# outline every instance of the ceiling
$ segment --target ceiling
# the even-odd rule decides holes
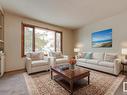
[[[68,28],[73,29],[79,28],[86,24],[91,22],[94,21],[106,18],[120,13],[121,12],[125,11],[127,8],[127,0],[0,0],[0,3],[5,11],[10,12],[26,17],[41,21],[56,25],[57,25]]]

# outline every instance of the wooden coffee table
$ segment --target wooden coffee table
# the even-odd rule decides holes
[[[72,94],[70,95],[73,95],[73,92],[77,90],[82,87],[83,87],[88,84],[89,84],[90,80],[90,71],[89,71],[82,67],[78,67],[76,66],[74,70],[70,69],[66,69],[64,70],[60,68],[62,67],[58,66],[56,67],[51,67],[51,79],[53,79],[63,87],[69,92]],[[87,81],[83,78],[88,77],[88,81]],[[55,73],[53,76],[53,72]]]

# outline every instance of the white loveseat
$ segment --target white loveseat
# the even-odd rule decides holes
[[[47,70],[49,70],[50,66],[49,61],[49,59],[46,55],[45,57],[43,52],[37,52],[39,53],[35,52],[31,52],[33,53],[28,53],[26,56],[26,69],[28,74],[30,74],[36,72]]]
[[[77,65],[93,69],[105,72],[112,74],[117,75],[120,73],[121,69],[120,70],[121,65],[121,61],[122,60],[118,59],[118,55],[114,53],[99,53],[95,52],[91,53],[91,58],[85,58],[85,56],[88,52],[87,53],[83,52],[84,53],[80,53],[78,56],[77,61]]]
[[[60,52],[50,52],[50,54],[49,61],[50,59],[49,63],[50,61],[50,66],[51,66],[58,65],[56,66],[61,65],[68,64],[68,56],[66,55],[64,55]]]

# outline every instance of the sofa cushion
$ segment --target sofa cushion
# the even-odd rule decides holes
[[[114,67],[114,63],[112,62],[102,61],[98,63],[99,65],[112,68]]]
[[[37,61],[32,61],[32,67],[41,66],[48,65],[48,61],[42,60],[35,60]]]
[[[92,58],[94,59],[103,60],[104,58],[104,53],[95,53],[97,52],[93,53]]]
[[[99,60],[93,59],[89,59],[88,58],[87,63],[96,64],[100,63],[99,62]]]
[[[105,53],[104,60],[105,61],[112,62],[119,56],[115,53]]]
[[[76,60],[79,62],[87,62],[87,59],[81,58]]]
[[[65,58],[58,58],[60,59],[56,59],[56,63],[58,64],[61,63],[59,64],[64,63],[68,63],[68,60]]]

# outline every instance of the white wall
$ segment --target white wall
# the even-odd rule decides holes
[[[84,49],[84,51],[90,51],[103,52],[107,51],[105,52],[116,52],[121,53],[121,48],[123,47],[127,47],[127,12],[124,12],[124,13],[114,16],[111,17],[100,21],[97,21],[93,23],[86,25],[85,26],[81,28],[76,31],[75,32],[75,47],[83,47]],[[112,46],[113,44],[112,48],[92,48],[91,41],[91,33],[94,32],[101,30],[110,29],[108,28],[112,28],[112,39],[113,41]]]
[[[63,50],[64,54],[66,54],[72,56],[73,54],[73,44],[72,46],[73,40],[73,32],[70,30],[56,26],[51,25],[43,23],[28,19],[18,16],[11,14],[6,13],[5,16],[5,46],[6,62],[6,71],[9,71],[21,69],[25,68],[24,60],[25,59],[21,57],[21,23],[23,22],[27,24],[30,24],[43,27],[52,29],[62,31],[63,33]]]

